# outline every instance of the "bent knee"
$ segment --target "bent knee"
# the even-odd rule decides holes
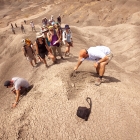
[[[107,62],[102,62],[101,64],[100,62],[100,67],[103,67],[109,63]]]

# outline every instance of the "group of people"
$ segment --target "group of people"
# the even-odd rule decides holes
[[[66,47],[65,53],[65,57],[70,55],[70,48],[73,47],[72,33],[71,32],[69,25],[65,25],[64,29],[63,30],[58,22],[56,22],[52,25],[46,26],[43,25],[41,28],[41,31],[36,33],[36,39],[34,43],[30,42],[32,41],[28,39],[23,39],[23,45],[22,49],[24,54],[27,58],[32,66],[32,67],[36,67],[37,63],[36,62],[36,56],[38,57],[40,61],[42,61],[45,65],[47,68],[48,66],[47,62],[45,58],[46,55],[50,60],[51,58],[54,64],[57,63],[57,53],[58,51],[58,55],[62,58],[60,59],[64,59],[61,48],[63,43]],[[33,63],[32,61],[34,61],[34,65]]]
[[[62,30],[60,23],[56,22],[54,22],[50,25],[51,24],[44,25],[42,26],[41,31],[36,33],[36,39],[34,43],[32,43],[30,39],[22,39],[23,45],[22,49],[24,54],[28,59],[32,67],[36,67],[37,63],[36,56],[45,64],[45,67],[48,67],[47,60],[46,62],[45,56],[52,60],[54,64],[57,63],[57,59],[56,50],[61,58],[62,59],[64,59],[61,49],[63,43],[66,47],[65,54],[65,56],[69,55],[70,51],[70,49],[73,45],[72,34],[69,25],[65,25],[65,28]],[[96,70],[98,77],[96,81],[95,80],[95,85],[98,86],[102,83],[102,79],[105,72],[105,68],[113,57],[113,55],[109,47],[103,46],[97,46],[95,47],[91,47],[88,49],[81,49],[79,55],[78,63],[77,64],[74,68],[74,72],[76,72],[79,67],[83,62],[85,60],[89,60],[94,61],[94,66]],[[29,90],[29,83],[24,79],[19,77],[15,77],[10,80],[6,81],[5,80],[4,87],[5,85],[8,89],[9,87],[13,87],[11,91],[15,94],[16,94],[16,98],[15,102],[12,106],[12,107],[16,107],[17,103],[18,104],[21,93]],[[34,65],[33,63],[34,60]]]
[[[54,23],[55,23],[54,16],[52,14],[50,19],[45,18],[47,17],[43,18],[42,19],[42,23],[44,26],[51,25]],[[60,13],[56,20],[57,24],[58,22],[60,26],[61,24],[61,16]]]
[[[16,23],[15,24],[15,28],[14,28],[13,24],[11,22],[11,27],[13,34],[16,34],[15,29],[16,27],[17,29],[18,27]],[[35,31],[36,32],[35,26],[33,21],[31,21],[30,24],[32,31]],[[21,23],[20,28],[22,33],[25,33],[25,28],[23,24],[23,23]],[[27,22],[25,19],[24,22],[25,25]]]
[[[15,34],[15,30],[13,24],[11,22],[11,27],[13,34]],[[16,22],[15,24],[15,28],[18,28]]]

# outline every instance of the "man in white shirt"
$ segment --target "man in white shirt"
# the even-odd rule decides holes
[[[25,79],[17,77],[13,77],[10,81],[5,81],[4,86],[6,86],[8,88],[12,88],[11,91],[16,95],[16,99],[15,103],[13,103],[12,107],[16,107],[16,105],[17,105],[19,101],[19,97],[21,94],[21,92],[27,92],[29,89],[29,84]]]
[[[95,85],[99,86],[101,84],[103,75],[104,75],[105,70],[105,66],[108,64],[111,59],[112,59],[113,55],[108,47],[104,46],[97,46],[95,47],[90,47],[88,50],[84,49],[81,50],[79,56],[79,60],[76,67],[75,66],[74,71],[76,71],[80,65],[81,65],[84,60],[88,60],[95,61],[94,66],[96,69],[96,71],[99,76],[99,77],[95,83]]]

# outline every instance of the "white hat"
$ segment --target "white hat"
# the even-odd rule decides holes
[[[42,33],[46,32],[47,31],[49,30],[47,28],[43,28],[45,29],[42,29]]]
[[[44,37],[45,36],[41,33],[43,32],[39,32],[37,33],[36,34],[36,38]]]

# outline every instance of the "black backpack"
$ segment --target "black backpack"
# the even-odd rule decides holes
[[[91,112],[92,102],[91,103],[91,98],[87,97],[86,100],[88,103],[90,107],[91,108],[83,107],[79,106],[77,112],[77,116],[83,119],[85,119],[85,121],[87,121]]]

